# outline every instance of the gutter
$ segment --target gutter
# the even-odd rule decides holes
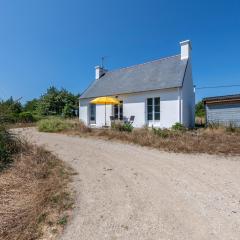
[[[178,92],[179,106],[179,123],[183,124],[182,123],[182,91],[181,87],[178,88]]]

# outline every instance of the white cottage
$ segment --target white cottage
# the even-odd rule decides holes
[[[121,120],[135,116],[133,124],[134,127],[152,126],[156,127],[167,128],[178,122],[188,127],[194,127],[194,119],[195,97],[192,76],[191,49],[192,51],[190,40],[180,42],[181,50],[181,54],[164,58],[157,60],[111,71],[108,71],[98,66],[96,68],[96,78],[88,88],[83,93],[80,98],[79,111],[79,117],[85,124],[100,127],[105,125],[105,106],[92,104],[90,103],[94,98],[104,96],[117,97],[122,104],[113,106],[111,105],[106,105],[106,113],[107,125],[110,125],[110,116]]]

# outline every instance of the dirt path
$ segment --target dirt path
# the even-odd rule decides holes
[[[32,129],[25,129],[20,132],[39,145],[43,145],[64,160],[72,165],[79,174],[75,177],[74,185],[77,192],[77,200],[75,213],[62,238],[64,240],[112,240],[117,239],[128,240],[174,240],[211,240],[217,239],[226,240],[240,240],[240,158],[227,158],[204,155],[189,155],[165,153],[141,147],[106,141],[66,136],[55,134],[39,133]]]

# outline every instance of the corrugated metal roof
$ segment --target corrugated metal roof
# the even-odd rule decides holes
[[[99,79],[95,80],[89,87],[81,96],[80,99],[86,98],[90,98],[102,96],[111,96],[120,94],[138,92],[161,89],[180,87],[182,86],[184,76],[187,65],[187,60],[181,60],[180,54],[175,56],[169,57],[145,63],[108,72],[103,76]]]
[[[233,95],[217,96],[204,98],[203,101],[203,102],[210,101],[216,101],[225,100],[229,100],[240,99],[240,94],[235,94]]]

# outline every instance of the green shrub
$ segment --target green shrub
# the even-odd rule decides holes
[[[113,128],[111,129],[117,130],[123,132],[132,132],[134,127],[133,128],[132,124],[128,123],[122,123],[124,124],[120,123],[113,123],[111,127]]]
[[[124,123],[122,126],[122,127],[121,131],[132,132],[133,131],[133,127],[132,124],[128,123]]]
[[[152,128],[154,134],[162,138],[166,138],[169,137],[170,133],[171,132],[167,129],[156,128]]]
[[[74,116],[73,112],[74,114],[74,107],[70,104],[66,104],[63,109],[62,114],[65,118],[69,118]]]
[[[172,130],[179,131],[186,131],[187,130],[185,126],[183,124],[176,122],[178,123],[176,123],[172,126]]]
[[[18,120],[18,114],[12,113],[7,113],[5,114],[0,114],[0,123],[16,123]]]
[[[34,117],[31,112],[22,112],[21,114],[20,112],[18,119],[20,122],[27,123],[31,123],[35,121]]]
[[[49,117],[44,116],[34,112],[33,114],[32,112],[35,122],[36,120],[36,122],[44,119],[48,119]]]
[[[59,132],[72,128],[72,124],[59,118],[51,118],[49,119],[44,119],[39,121],[37,125],[40,132]]]
[[[198,117],[203,117],[204,118],[206,114],[205,111],[205,107],[203,102],[202,101],[198,102],[195,106],[195,116]]]

